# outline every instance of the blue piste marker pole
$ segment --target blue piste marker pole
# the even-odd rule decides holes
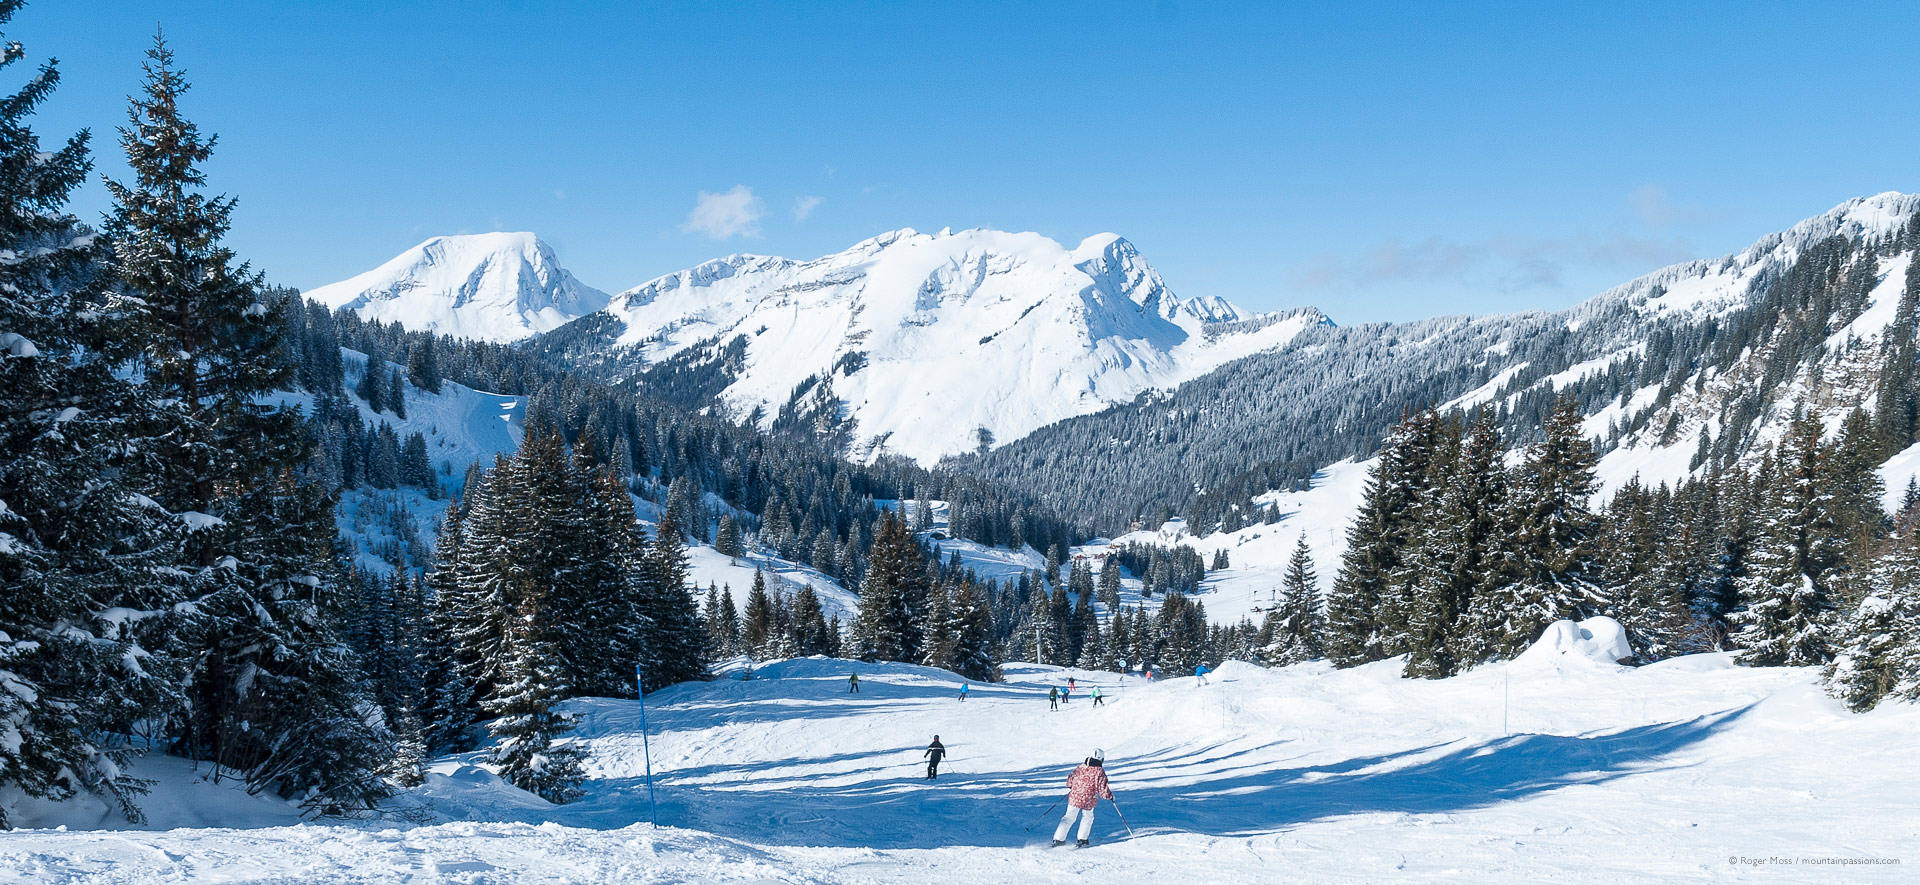
[[[635,664],[636,684],[640,705],[640,713],[642,726],[643,748],[647,784],[649,795],[650,821],[657,829],[657,806],[651,769],[650,747],[648,737],[645,713],[643,676],[643,669],[641,665]]]

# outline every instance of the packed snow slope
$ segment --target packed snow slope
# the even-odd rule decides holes
[[[346,280],[307,291],[303,295],[331,307],[351,309],[365,318],[397,323],[407,329],[496,342],[512,341],[550,330],[607,306],[609,299],[605,292],[586,286],[561,267],[551,248],[530,233],[504,233],[434,237],[404,252],[379,267]]]
[[[722,373],[718,398],[730,412],[770,428],[783,413],[824,426],[846,422],[852,452],[903,454],[925,463],[979,446],[979,428],[1006,442],[1060,419],[1094,412],[1153,388],[1172,387],[1237,357],[1279,345],[1324,318],[1316,310],[1249,318],[1222,298],[1180,299],[1131,243],[1113,234],[1096,234],[1071,249],[1038,234],[977,230],[924,234],[905,228],[866,240],[845,251],[809,261],[751,255],[731,255],[624,290],[603,312],[553,336],[580,359],[591,353],[611,353],[627,373],[667,360]]]
[[[284,807],[163,771],[162,796],[193,790],[198,811],[172,819],[178,800],[156,801],[153,827],[136,831],[70,810],[0,839],[0,882],[1101,882],[1371,882],[1910,881],[1903,863],[1831,867],[1820,860],[1916,861],[1920,824],[1910,812],[1920,773],[1910,747],[1920,710],[1902,703],[1854,716],[1820,693],[1812,670],[1738,668],[1723,654],[1680,658],[1633,670],[1606,662],[1611,622],[1562,623],[1522,659],[1440,682],[1400,679],[1398,660],[1338,672],[1317,663],[1276,670],[1231,663],[1204,686],[1189,678],[1150,684],[1109,674],[1012,664],[1005,684],[972,686],[972,700],[958,701],[959,679],[940,670],[813,658],[760,666],[749,678],[679,685],[649,697],[647,713],[661,829],[650,828],[640,711],[634,701],[577,700],[578,737],[592,753],[585,799],[556,808],[500,783],[472,754],[439,760],[424,788],[396,803],[433,816],[433,823],[322,821],[293,826]],[[1129,832],[1107,802],[1098,806],[1092,849],[1046,849],[1072,764],[1101,747]],[[920,751],[936,733],[951,751],[938,781],[926,782]],[[1077,676],[1076,699],[1051,712],[1045,689]],[[1107,702],[1095,709],[1083,693],[1100,684]],[[847,694],[847,674],[858,672],[863,693]]]

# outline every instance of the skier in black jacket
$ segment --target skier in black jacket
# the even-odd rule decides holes
[[[932,742],[923,755],[928,759],[928,768],[926,779],[931,780],[936,779],[938,768],[942,758],[945,754],[946,750],[940,741],[939,736],[934,735]]]

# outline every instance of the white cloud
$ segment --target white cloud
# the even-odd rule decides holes
[[[1707,213],[1695,207],[1675,204],[1664,189],[1655,185],[1644,185],[1631,192],[1627,199],[1644,224],[1651,229],[1660,230],[1670,226],[1695,224],[1707,220]]]
[[[1387,284],[1442,282],[1485,287],[1504,292],[1552,290],[1562,286],[1569,272],[1582,269],[1609,271],[1644,271],[1685,260],[1694,254],[1690,243],[1683,238],[1636,237],[1617,233],[1556,238],[1500,237],[1463,241],[1437,236],[1414,242],[1390,240],[1350,255],[1327,253],[1313,257],[1293,273],[1293,282],[1302,288],[1318,290],[1360,290]]]
[[[796,221],[803,221],[817,208],[826,201],[824,197],[813,195],[796,197],[792,210],[793,216]]]
[[[699,192],[695,207],[680,228],[685,232],[702,234],[713,240],[724,240],[735,236],[760,237],[759,221],[766,215],[765,206],[746,185],[737,185],[724,193]]]

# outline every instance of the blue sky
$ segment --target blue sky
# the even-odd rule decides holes
[[[1258,310],[1315,304],[1342,323],[1567,305],[1666,262],[1723,254],[1855,195],[1918,189],[1920,10],[1913,5],[1693,4],[1456,4],[920,3],[221,3],[37,0],[8,29],[36,61],[59,56],[65,82],[35,124],[45,137],[91,126],[102,174],[120,175],[114,131],[157,23],[194,81],[186,113],[221,139],[210,183],[241,200],[231,243],[277,282],[311,288],[367,269],[431,235],[505,229],[538,231],[582,280],[613,292],[730,251],[815,257],[894,227],[1032,229],[1067,243],[1109,229],[1134,241],[1181,295],[1221,295]],[[91,186],[77,208],[90,219],[105,207],[104,188]]]

